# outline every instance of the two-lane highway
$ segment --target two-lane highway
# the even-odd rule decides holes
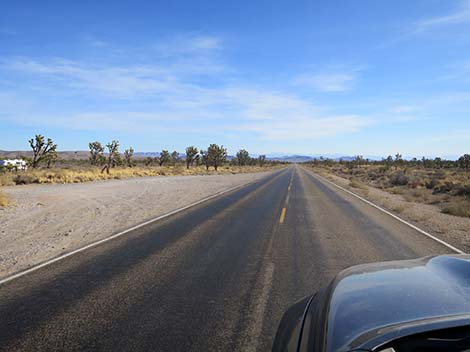
[[[65,350],[152,351],[202,351],[269,350],[279,321],[285,309],[297,300],[326,284],[339,271],[351,265],[367,262],[410,258],[450,252],[447,248],[348,194],[331,186],[301,167],[293,166],[276,172],[256,182],[136,230],[126,235],[74,255],[6,283],[0,286],[0,350],[11,351]]]

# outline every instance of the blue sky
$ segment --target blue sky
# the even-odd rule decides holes
[[[244,147],[253,153],[383,155],[400,153],[410,156],[457,156],[470,151],[470,1],[429,0],[359,1],[178,1],[18,1],[0,4],[0,149],[27,149],[27,139],[37,133],[52,137],[62,150],[85,150],[89,141],[118,139],[123,147],[133,146],[137,151],[157,151],[163,148],[182,151],[187,145],[206,146],[213,142],[226,145],[230,153]]]

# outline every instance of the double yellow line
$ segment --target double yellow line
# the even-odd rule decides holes
[[[287,192],[285,200],[284,207],[282,208],[279,220],[279,223],[282,225],[284,223],[285,219],[287,206],[289,199],[289,194],[291,190],[292,186],[293,177],[294,173],[292,172],[287,190]]]

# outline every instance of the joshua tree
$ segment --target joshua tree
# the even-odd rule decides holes
[[[186,148],[186,165],[188,170],[191,164],[191,167],[198,156],[198,150],[197,148],[193,146],[190,146]]]
[[[216,144],[211,144],[208,148],[207,153],[208,161],[210,165],[214,166],[214,168],[217,172],[219,166],[225,162],[226,162],[227,158],[227,150],[223,146],[219,146]]]
[[[148,157],[144,159],[144,163],[146,166],[150,166],[151,165],[155,162],[154,158],[150,157]]]
[[[108,150],[108,155],[106,161],[106,165],[102,168],[101,172],[103,173],[106,169],[107,174],[109,174],[110,170],[111,167],[115,167],[115,165],[120,163],[121,160],[120,157],[118,149],[119,147],[119,141],[114,140],[109,143],[106,146]]]
[[[395,169],[399,168],[398,167],[403,165],[404,161],[401,154],[399,153],[398,152],[395,156],[395,162],[394,160],[395,165]]]
[[[174,167],[179,160],[180,160],[179,155],[180,154],[176,151],[173,151],[171,154],[171,160]]]
[[[387,170],[390,169],[393,163],[393,158],[390,154],[386,159],[383,159],[383,161]]]
[[[266,162],[266,155],[260,155],[258,158],[258,162],[260,167],[264,166]]]
[[[100,142],[96,141],[89,143],[90,154],[90,158],[89,159],[91,164],[94,165],[101,165],[105,159],[103,155],[104,149],[104,148]]]
[[[129,168],[134,166],[134,163],[132,159],[133,158],[134,150],[131,146],[130,148],[125,150],[124,153],[124,158],[125,162]]]
[[[351,162],[354,164],[359,166],[360,165],[367,164],[367,160],[361,155],[356,155],[353,161]]]
[[[33,157],[31,161],[31,167],[36,168],[39,164],[39,163],[50,158],[51,161],[57,159],[57,154],[56,150],[57,148],[57,144],[54,144],[52,140],[48,138],[46,143],[44,136],[40,135],[36,135],[34,139],[29,140],[30,146],[33,152]],[[55,159],[51,155],[56,153]]]
[[[210,161],[207,150],[202,150],[201,148],[200,153],[200,159],[205,166],[207,171],[208,171],[211,164]]]
[[[245,166],[250,160],[249,152],[244,149],[241,149],[241,150],[237,152],[236,157],[238,161],[238,165],[241,166]]]
[[[459,158],[457,162],[460,168],[465,169],[470,169],[470,154],[465,154]]]
[[[162,152],[160,154],[159,161],[159,165],[162,166],[164,165],[162,164],[168,163],[171,159],[171,157],[168,151],[169,150],[162,150]]]
[[[43,159],[46,164],[46,167],[49,168],[56,162],[58,158],[58,154],[56,150],[52,150],[44,156],[44,159]]]

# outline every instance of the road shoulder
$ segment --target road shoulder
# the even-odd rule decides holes
[[[324,177],[328,180],[350,191],[381,207],[415,226],[420,228],[441,240],[446,242],[466,252],[470,251],[470,219],[444,214],[436,206],[409,202],[403,199],[403,197],[397,194],[391,194],[377,188],[365,185],[361,189],[350,187],[350,181],[346,179],[330,173],[322,172],[320,176]],[[316,173],[308,168],[304,168],[307,172]]]

